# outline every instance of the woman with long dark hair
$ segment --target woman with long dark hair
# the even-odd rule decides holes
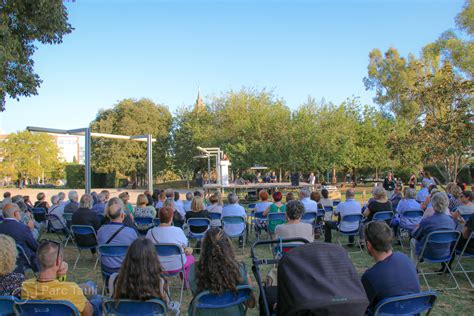
[[[111,296],[115,299],[129,299],[133,300],[144,301],[156,298],[163,300],[168,306],[168,311],[172,314],[179,310],[179,304],[175,302],[170,302],[167,292],[167,282],[161,275],[163,271],[156,252],[155,247],[152,241],[146,238],[140,237],[131,244],[118,274],[113,274],[109,280],[109,287]]]
[[[207,290],[215,294],[221,294],[227,291],[237,292],[237,285],[252,285],[251,280],[243,263],[238,263],[235,257],[230,239],[224,231],[224,230],[218,227],[213,227],[207,231],[202,243],[202,251],[198,262],[191,267],[189,275],[190,286],[194,296],[203,291]],[[238,315],[245,308],[241,305],[223,310],[206,311],[205,315],[221,315],[224,313],[227,315]],[[253,292],[251,298],[244,304],[251,308],[255,306],[255,297]]]

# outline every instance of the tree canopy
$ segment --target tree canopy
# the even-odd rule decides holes
[[[41,82],[39,77],[34,71],[34,62],[32,57],[37,48],[35,44],[36,41],[43,44],[57,44],[61,43],[64,35],[70,33],[73,29],[69,23],[66,8],[62,0],[17,0],[13,1],[0,1],[0,76],[2,84],[0,84],[0,111],[4,110],[7,96],[17,99],[22,96],[36,95]]]

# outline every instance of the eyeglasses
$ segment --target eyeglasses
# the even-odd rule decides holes
[[[63,244],[59,242],[54,240],[47,239],[44,239],[40,240],[40,247],[45,245],[46,244],[51,243],[56,245],[58,249],[56,259],[57,260],[60,256],[62,245]]]

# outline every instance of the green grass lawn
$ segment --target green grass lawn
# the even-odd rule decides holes
[[[457,279],[461,286],[462,290],[438,290],[439,295],[434,309],[431,315],[471,315],[474,308],[474,291],[470,289],[468,282],[463,275],[457,274]],[[88,251],[83,251],[81,258],[75,271],[71,268],[77,255],[77,251],[74,246],[70,243],[65,251],[65,259],[69,264],[68,280],[80,283],[89,280],[96,282],[100,291],[103,284],[100,269],[94,270],[93,267],[95,260]],[[351,259],[360,275],[369,267],[373,264],[372,258],[365,252],[350,254]],[[244,256],[242,250],[237,247],[237,241],[234,242],[236,257],[241,261],[245,262],[250,273],[252,264],[250,256],[250,247],[246,244]],[[448,276],[431,276],[429,279],[431,285],[437,287],[448,287],[453,285]],[[186,316],[189,303],[193,297],[188,289],[184,295],[182,310],[182,314]],[[260,258],[271,258],[271,252],[268,247],[259,247],[257,253]],[[179,290],[172,288],[172,299],[179,299]],[[258,308],[249,309],[248,315],[258,315]],[[474,269],[474,259],[464,266]],[[262,267],[262,278],[264,278],[269,268]],[[253,275],[251,275],[255,289],[258,293],[258,288]],[[255,241],[255,237],[253,233],[249,235],[251,244]],[[173,278],[172,285],[177,286],[178,282]],[[436,265],[431,268],[431,270],[440,268]],[[401,250],[400,246],[396,246],[395,250]],[[427,289],[422,281],[423,290]],[[50,237],[54,237],[45,235],[41,238]],[[350,252],[356,249],[351,247]],[[408,249],[405,247],[406,254]]]

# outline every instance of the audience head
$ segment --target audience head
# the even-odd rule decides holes
[[[229,238],[222,228],[214,227],[207,231],[203,240],[201,254],[196,266],[196,277],[198,281],[198,292],[208,290],[212,293],[217,294],[221,294],[228,290],[236,292],[236,286],[243,281],[239,270],[239,266],[235,258],[231,242]]]
[[[169,199],[173,199],[174,197],[174,191],[171,189],[166,189],[165,192],[166,198]]]
[[[286,195],[286,202],[289,203],[287,202],[291,201],[295,200],[294,193],[292,192],[288,192]]]
[[[294,200],[289,202],[288,201],[286,208],[286,215],[289,220],[300,220],[303,215],[305,211],[304,205],[299,201]]]
[[[239,199],[238,198],[237,194],[233,192],[232,192],[230,193],[229,193],[227,197],[229,204],[237,204]]]
[[[431,198],[431,204],[433,208],[436,213],[443,213],[448,209],[449,201],[448,197],[447,197],[446,193],[442,192],[436,192]]]
[[[172,223],[174,214],[174,210],[173,208],[168,206],[163,206],[159,211],[159,219],[161,224],[168,224]]]
[[[31,203],[30,198],[28,195],[24,195],[26,196],[23,196],[23,200],[26,204]]]
[[[41,192],[37,194],[37,200],[40,201],[44,201],[46,197],[45,193]]]
[[[425,180],[421,182],[421,186],[422,188],[426,188],[428,186],[428,182]]]
[[[77,191],[69,191],[68,195],[68,199],[71,201],[77,202],[78,200],[78,195]]]
[[[145,194],[139,194],[137,197],[136,205],[140,207],[146,206],[148,203],[148,199]]]
[[[8,203],[4,204],[2,209],[3,217],[6,218],[13,218],[19,220],[21,219],[20,209],[18,205],[16,204],[11,203]]]
[[[123,262],[115,285],[114,298],[119,299],[124,298],[134,300],[143,301],[155,298],[165,299],[163,292],[162,294],[160,289],[161,279],[161,275],[163,270],[157,256],[154,243],[150,240],[146,238],[140,237],[133,242],[129,247],[127,254]]]
[[[106,201],[108,201],[110,197],[110,192],[107,190],[103,190],[99,193],[104,193],[106,198]]]
[[[374,188],[372,192],[375,199],[378,200],[385,200],[387,199],[387,195],[385,189],[382,187],[378,187],[378,186]]]
[[[452,187],[451,192],[452,196],[457,199],[460,199],[463,191],[461,189],[459,186],[456,185]]]
[[[163,202],[163,206],[171,207],[171,208],[175,209],[175,204],[173,199],[172,198],[168,198]]]
[[[194,196],[197,197],[201,197],[202,199],[203,195],[203,194],[200,190],[197,190],[194,192]]]
[[[405,195],[405,198],[408,199],[416,199],[416,190],[413,188],[407,188]]]
[[[180,199],[180,193],[177,191],[175,191],[174,194],[174,201],[179,201]]]
[[[470,204],[468,203],[472,202],[473,198],[474,195],[472,191],[466,191],[468,190],[464,191],[463,191],[461,195],[461,200],[463,203],[464,204]]]
[[[302,199],[309,198],[310,196],[310,191],[307,189],[301,189],[299,195],[300,199]]]
[[[17,196],[13,196],[11,199],[12,204],[13,203],[17,203],[16,204],[20,201],[22,201],[23,203],[24,199],[23,201],[23,196],[19,195],[15,195]]]
[[[17,204],[20,209],[21,213],[23,213],[27,211],[28,211],[28,207],[24,201],[22,200],[19,201],[14,204]]]
[[[329,197],[329,191],[325,188],[324,187],[321,191],[321,194],[323,198],[328,199]]]
[[[186,195],[186,200],[188,201],[192,201],[193,197],[193,193],[191,192],[187,192]]]
[[[39,246],[37,252],[37,259],[40,267],[40,271],[43,272],[46,270],[54,270],[57,272],[60,268],[62,264],[63,260],[63,250],[60,243],[55,242],[51,241],[43,241]]]
[[[158,201],[159,199],[159,198],[161,191],[160,189],[154,189],[153,192],[152,196],[153,200],[154,201]]]
[[[268,191],[264,190],[261,190],[259,193],[259,197],[261,201],[268,201],[269,196]]]
[[[204,210],[203,199],[200,197],[194,197],[191,204],[191,210],[194,212],[199,212],[203,210]]]
[[[79,207],[82,208],[91,209],[93,205],[93,199],[91,195],[89,194],[86,194],[82,195],[80,200]]]
[[[129,193],[127,192],[123,192],[119,194],[119,198],[125,203],[123,204],[127,204],[130,198]],[[147,196],[146,194],[143,195]]]
[[[166,200],[166,195],[165,191],[161,191],[159,198],[160,201],[162,201]]]
[[[0,277],[6,276],[14,271],[16,267],[16,260],[18,253],[16,247],[16,243],[9,235],[0,234]]]
[[[65,197],[66,196],[64,192],[62,192],[62,191],[58,193],[58,196],[61,202],[64,201]]]
[[[365,237],[368,251],[370,255],[374,257],[374,253],[386,253],[392,250],[392,244],[393,234],[391,228],[383,221],[372,221],[367,224],[364,229]]]
[[[219,200],[217,196],[214,194],[210,196],[209,199],[210,203],[213,205],[218,204]]]
[[[437,185],[435,184],[430,184],[428,188],[429,193],[432,193],[433,190],[437,190]]]
[[[275,203],[276,202],[280,202],[282,200],[282,196],[283,197],[281,192],[279,191],[275,191],[272,195],[272,197]]]
[[[60,199],[58,195],[53,195],[51,198],[51,203],[54,205],[58,205],[60,203]]]
[[[3,193],[3,198],[5,199],[6,198],[10,198],[11,197],[11,193],[7,191]]]
[[[394,191],[396,193],[401,193],[402,191],[402,185],[401,185],[397,183],[395,186]]]
[[[118,204],[114,204],[107,208],[106,213],[106,214],[112,222],[115,222],[122,223],[124,219],[125,215],[123,211],[121,206]]]
[[[107,197],[105,193],[102,192],[97,195],[97,199],[98,203],[100,203],[105,204],[107,199]]]
[[[321,196],[319,192],[315,191],[313,191],[312,193],[311,191],[310,198],[312,200],[318,202],[321,200]]]
[[[346,196],[346,200],[349,199],[354,199],[355,197],[355,190],[352,188],[348,188],[350,189],[347,189],[345,194]]]
[[[111,207],[111,206],[115,205],[119,205],[122,210],[124,210],[124,206],[125,207],[122,200],[117,197],[112,197],[114,198],[109,199],[107,203],[105,208],[105,212],[107,213]]]

